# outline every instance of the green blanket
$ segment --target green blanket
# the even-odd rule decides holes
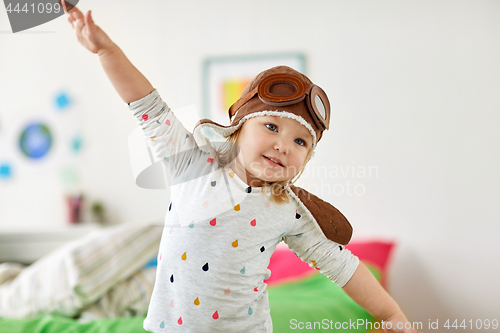
[[[316,274],[298,283],[293,283],[276,287],[269,287],[269,297],[273,327],[273,331],[277,333],[286,332],[295,332],[302,329],[308,332],[321,331],[344,331],[341,326],[348,327],[346,323],[355,322],[359,319],[370,322],[373,321],[373,317],[356,303],[336,285],[322,274]],[[354,333],[368,332],[363,326],[355,330],[351,326],[345,330]]]
[[[269,297],[274,333],[293,332],[304,329],[309,332],[330,331],[369,332],[363,325],[356,329],[351,326],[346,329],[334,329],[336,323],[338,328],[342,326],[347,327],[347,323],[359,320],[370,321],[374,320],[368,313],[349,298],[341,289],[322,274],[317,273],[299,281],[268,287]],[[136,317],[112,319],[100,319],[86,324],[82,324],[73,319],[61,317],[45,316],[31,319],[12,319],[0,318],[0,333],[127,333],[145,332],[142,327],[144,317]],[[369,266],[373,274],[380,280],[380,272],[376,269]]]

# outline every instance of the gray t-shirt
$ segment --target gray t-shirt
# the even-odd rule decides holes
[[[162,158],[171,178],[171,198],[165,220],[165,225],[159,250],[156,281],[144,327],[149,332],[273,332],[265,280],[272,274],[267,267],[278,242],[284,241],[298,256],[342,287],[351,278],[360,261],[341,245],[326,238],[309,212],[305,210],[292,197],[287,204],[278,205],[263,194],[260,187],[250,187],[229,168],[220,166],[211,156],[197,145],[191,133],[184,128],[155,90],[149,95],[129,105],[157,157]]]

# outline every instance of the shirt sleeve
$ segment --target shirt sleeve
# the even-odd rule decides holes
[[[158,158],[163,159],[168,169],[172,172],[174,176],[179,174],[189,165],[189,161],[196,149],[197,145],[192,134],[188,131],[176,117],[169,107],[161,98],[156,89],[148,95],[136,101],[129,103],[128,106],[133,115],[136,119],[151,147],[154,155]]]
[[[348,282],[354,273],[359,263],[359,259],[342,245],[326,238],[320,228],[315,221],[306,219],[305,213],[301,216],[305,219],[298,229],[283,237],[284,241],[293,252],[304,261],[321,272],[342,288]]]

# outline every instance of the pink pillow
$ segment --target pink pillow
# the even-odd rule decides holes
[[[270,286],[290,282],[294,282],[302,279],[316,273],[316,269],[309,266],[309,264],[303,261],[292,251],[286,246],[282,247],[278,246],[270,259],[270,263],[268,267],[272,273],[269,279],[263,281]]]

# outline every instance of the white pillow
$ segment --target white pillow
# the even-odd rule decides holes
[[[111,227],[93,232],[81,239],[71,242],[27,267],[11,281],[0,285],[0,317],[21,318],[46,314],[61,315],[71,317],[77,316],[81,310],[102,297],[116,284],[130,277],[139,270],[152,258],[157,254],[163,226],[126,224]]]

